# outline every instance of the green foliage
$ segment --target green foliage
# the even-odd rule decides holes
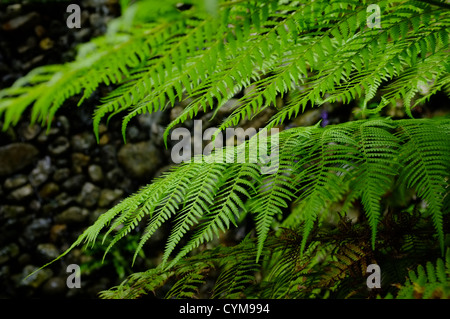
[[[442,299],[440,298],[450,299],[450,249],[447,249],[444,262],[441,258],[438,258],[435,264],[427,262],[425,266],[419,265],[416,271],[410,270],[407,281],[402,285],[397,285],[399,289],[396,298],[401,299]],[[387,296],[392,298],[392,295]]]
[[[180,117],[174,120],[168,129],[204,110],[220,107],[239,90],[250,85],[254,88],[240,99],[242,103],[223,122],[222,129],[236,124],[244,118],[253,116],[271,105],[276,105],[274,97],[287,95],[289,102],[273,116],[269,127],[296,115],[307,106],[336,101],[347,103],[356,98],[362,98],[364,113],[378,112],[387,104],[402,99],[407,112],[439,90],[449,91],[448,30],[450,24],[448,11],[419,1],[383,1],[379,3],[383,11],[383,29],[371,29],[366,26],[366,1],[346,1],[282,2],[264,1],[220,1],[213,14],[207,12],[203,1],[189,1],[193,6],[183,12],[172,5],[177,1],[143,1],[135,3],[122,18],[112,24],[108,34],[81,47],[76,61],[62,65],[44,66],[33,71],[10,88],[1,92],[0,114],[4,113],[4,128],[17,122],[25,110],[32,105],[31,120],[50,125],[55,113],[67,98],[81,93],[80,105],[102,84],[118,86],[104,98],[94,113],[94,129],[97,134],[102,117],[127,112],[123,119],[123,132],[132,117],[145,112],[154,112],[174,105],[177,101],[193,99]],[[378,88],[386,92],[376,110],[367,109],[367,103],[374,98]],[[423,85],[428,86],[428,93],[413,103],[413,98]]]
[[[98,128],[105,116],[123,115],[122,130],[124,139],[127,125],[136,115],[166,110],[184,101],[187,105],[181,114],[168,125],[165,137],[178,125],[202,112],[217,111],[231,98],[244,91],[230,115],[223,119],[219,130],[234,126],[271,108],[274,114],[265,128],[280,127],[309,108],[329,103],[340,104],[359,103],[363,120],[327,126],[298,127],[282,130],[270,146],[278,148],[275,174],[261,174],[261,163],[236,163],[243,151],[250,156],[262,156],[254,146],[255,137],[236,147],[216,150],[210,156],[176,166],[99,217],[60,258],[82,243],[94,245],[100,233],[108,243],[104,255],[141,223],[147,223],[136,247],[134,260],[154,233],[166,223],[172,224],[160,265],[146,272],[134,274],[120,286],[102,293],[102,297],[133,298],[171,286],[164,296],[172,298],[195,297],[215,274],[211,297],[251,297],[274,298],[348,297],[364,295],[354,286],[364,287],[365,266],[374,261],[387,259],[387,278],[396,283],[392,269],[405,266],[388,256],[394,249],[404,262],[418,262],[412,256],[419,235],[414,233],[393,238],[388,235],[409,214],[404,207],[413,209],[413,216],[431,227],[432,240],[442,255],[445,251],[449,209],[450,122],[448,118],[420,119],[394,119],[376,117],[389,105],[401,104],[411,118],[415,107],[424,103],[437,92],[450,93],[448,37],[450,16],[443,2],[387,0],[377,2],[382,12],[381,29],[366,26],[367,7],[373,1],[188,1],[180,8],[175,1],[147,1],[131,4],[121,18],[110,24],[108,34],[81,46],[76,60],[68,64],[39,67],[0,93],[0,109],[4,129],[16,124],[28,109],[33,121],[50,127],[54,115],[67,99],[73,96],[80,97],[79,105],[102,85],[115,88],[101,100],[93,115],[94,132],[98,135]],[[254,220],[254,232],[234,247],[217,246],[204,251],[204,246],[250,217]],[[361,213],[356,224],[344,222],[327,237],[322,230],[339,214],[348,215],[355,210]],[[431,283],[442,279],[442,264],[433,276],[431,263],[426,269]],[[411,281],[425,285],[423,269]],[[212,160],[223,155],[235,160],[231,163]],[[414,201],[421,201],[424,207],[418,210]],[[276,99],[283,99],[285,104],[279,107]]]

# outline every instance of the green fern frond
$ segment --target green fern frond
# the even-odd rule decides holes
[[[447,249],[445,256],[445,262],[440,258],[437,259],[435,263],[427,262],[425,266],[419,265],[416,271],[410,270],[407,281],[402,285],[398,285],[399,289],[395,298],[400,299],[432,299],[436,298],[441,299],[449,299],[450,297],[450,253],[450,249]],[[388,297],[389,298],[393,297],[391,293]]]
[[[428,207],[428,210],[434,223],[443,254],[444,244],[443,221],[443,210],[442,212],[443,199],[448,195],[448,174],[450,167],[447,154],[450,150],[450,143],[442,141],[442,137],[448,135],[448,127],[440,124],[434,125],[423,120],[418,120],[416,125],[411,126],[408,121],[399,121],[401,133],[406,140],[401,152],[399,160],[403,164],[400,173],[399,180],[408,188],[414,188],[419,196],[424,199]]]
[[[448,10],[419,1],[383,1],[383,29],[366,27],[367,2],[334,0],[308,2],[284,1],[239,1],[235,2],[219,1],[215,15],[208,14],[202,1],[191,1],[192,7],[186,11],[177,10],[174,2],[145,1],[136,5],[152,6],[152,10],[128,9],[134,12],[170,12],[168,16],[149,15],[146,19],[129,19],[133,14],[125,14],[123,19],[112,26],[110,34],[92,41],[81,48],[77,61],[60,66],[42,67],[1,92],[0,113],[5,116],[4,129],[17,122],[21,115],[28,107],[32,107],[32,120],[49,125],[55,113],[65,100],[74,95],[82,94],[80,104],[102,84],[113,85],[117,88],[106,96],[94,112],[94,130],[98,136],[98,126],[104,117],[125,113],[123,120],[123,136],[130,120],[139,114],[156,112],[173,106],[182,100],[193,99],[185,112],[168,126],[165,137],[174,126],[194,116],[201,110],[218,109],[230,98],[245,87],[254,86],[240,100],[239,105],[230,116],[224,119],[220,129],[235,125],[244,119],[253,117],[268,107],[276,106],[276,96],[287,97],[288,103],[275,114],[269,124],[270,128],[296,115],[308,105],[317,105],[325,102],[342,101],[347,103],[356,98],[362,98],[364,112],[378,112],[386,105],[402,98],[408,115],[414,106],[438,91],[448,88],[448,63],[440,63],[448,58],[448,31],[450,24]],[[373,110],[366,109],[367,103],[374,98],[377,88],[386,92],[379,107]],[[412,105],[420,84],[433,81],[431,90]]]
[[[382,199],[397,176],[402,187],[415,189],[418,197],[426,201],[428,208],[425,214],[433,221],[439,242],[443,249],[443,206],[448,178],[448,159],[450,155],[450,123],[448,119],[424,120],[378,120],[358,121],[324,127],[303,127],[293,128],[279,133],[279,166],[277,171],[269,175],[262,175],[259,164],[245,163],[210,162],[219,154],[225,153],[221,148],[211,154],[180,165],[103,215],[81,235],[72,248],[84,241],[92,244],[100,232],[107,229],[107,224],[112,221],[105,235],[109,235],[120,225],[124,226],[115,234],[108,249],[137,226],[144,216],[149,216],[149,221],[135,254],[161,225],[171,219],[175,222],[166,245],[163,259],[166,263],[183,237],[190,236],[188,244],[183,246],[168,266],[170,268],[191,251],[233,226],[245,211],[237,208],[243,204],[252,214],[255,221],[258,241],[256,259],[260,257],[271,226],[277,216],[294,201],[299,202],[299,207],[290,213],[283,225],[293,227],[304,222],[301,252],[305,249],[308,236],[315,222],[321,222],[320,215],[332,204],[338,202],[348,196],[361,199],[372,233],[372,246],[376,242],[377,226],[382,218]],[[259,156],[258,151],[249,146],[254,145],[256,136],[239,146],[225,149],[236,161],[239,152],[244,149]],[[288,179],[292,174],[297,179]]]

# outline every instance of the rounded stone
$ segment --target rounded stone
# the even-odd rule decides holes
[[[39,152],[37,148],[30,144],[24,143],[13,143],[2,147],[0,147],[0,176],[4,176],[11,175],[25,168],[34,162]]]
[[[118,153],[118,161],[132,177],[144,180],[152,177],[161,164],[161,155],[159,150],[149,141],[133,144],[127,144],[121,147]]]

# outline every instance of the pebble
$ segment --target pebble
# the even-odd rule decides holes
[[[75,198],[70,196],[65,192],[62,192],[55,197],[54,200],[59,208],[62,208],[71,204],[75,202]]]
[[[55,171],[53,175],[53,180],[56,182],[61,182],[67,180],[70,176],[71,172],[69,168],[62,168],[55,170]]]
[[[36,22],[39,18],[39,14],[36,12],[31,12],[27,14],[19,16],[8,21],[2,25],[2,29],[6,31],[14,31],[21,28],[24,28]]]
[[[61,213],[55,217],[55,222],[61,224],[69,224],[80,223],[85,221],[89,214],[89,211],[76,206],[72,206]]]
[[[51,278],[53,274],[52,270],[51,270],[47,268],[41,269],[40,271],[36,272],[30,276],[29,275],[39,268],[33,265],[28,265],[23,268],[22,277],[19,283],[20,286],[27,286],[35,289],[39,287],[46,281],[50,278]]]
[[[28,184],[26,185],[21,187],[11,192],[7,197],[9,200],[20,201],[24,200],[30,197],[34,192],[32,185]]]
[[[112,206],[112,204],[122,196],[123,196],[123,190],[119,189],[113,189],[115,190],[107,189],[103,189],[101,192],[98,202],[98,206],[101,207],[108,207]]]
[[[0,249],[0,265],[5,263],[9,261],[12,258],[14,258],[19,255],[20,250],[19,246],[15,243],[12,243]]]
[[[27,123],[23,123],[20,127],[18,131],[21,136],[26,140],[28,141],[32,140],[41,132],[41,128],[39,125],[35,124],[32,125]]]
[[[68,135],[70,132],[70,123],[67,117],[63,115],[56,117],[56,125],[57,127],[62,129],[64,135]]]
[[[42,39],[39,44],[41,49],[45,50],[49,50],[49,49],[53,48],[54,44],[54,41],[51,39],[47,37],[47,38]]]
[[[72,159],[72,169],[74,173],[79,174],[83,172],[83,168],[87,166],[88,165],[90,160],[90,156],[80,153],[76,152],[78,153],[73,153],[71,157]]]
[[[44,185],[39,192],[39,196],[44,199],[47,199],[52,198],[57,194],[59,193],[60,189],[59,185],[55,183],[51,182],[44,184]]]
[[[31,144],[23,143],[13,143],[5,146],[0,147],[0,176],[4,176],[11,175],[25,168],[34,162],[39,152],[37,148]]]
[[[88,168],[88,173],[91,180],[95,183],[99,183],[103,181],[104,177],[103,172],[101,166],[97,165],[90,165]]]
[[[293,120],[293,124],[297,126],[311,126],[317,124],[317,123],[322,117],[322,111],[319,109],[315,109],[307,111]]]
[[[100,160],[102,164],[102,167],[107,170],[113,169],[116,167],[117,163],[117,153],[116,148],[114,145],[108,144],[103,146],[102,146],[100,150]]]
[[[120,133],[110,132],[103,123],[100,129],[102,147],[98,146],[92,132],[92,111],[90,103],[84,103],[87,107],[79,110],[75,107],[77,100],[74,96],[56,114],[49,130],[40,123],[30,125],[26,118],[0,135],[0,298],[32,297],[37,298],[49,296],[64,297],[69,293],[65,282],[67,275],[58,262],[23,281],[22,279],[45,262],[54,259],[72,243],[75,235],[96,219],[103,208],[98,208],[99,200],[104,205],[112,204],[123,190],[118,189],[130,182],[118,165],[117,158],[118,145],[122,144]],[[103,29],[103,24],[107,21],[105,8],[113,1],[118,6],[117,0],[88,0],[89,7],[82,10],[83,29],[66,31],[65,21],[67,14],[58,15],[57,11],[64,13],[65,4],[23,4],[5,5],[5,10],[0,9],[0,89],[10,86],[16,80],[38,65],[59,63],[73,60],[76,54],[74,39],[86,40]],[[108,175],[117,177],[122,184],[111,186],[102,194],[100,186],[105,187],[107,172],[117,168],[116,173]],[[132,128],[130,141],[137,142],[149,134]],[[102,278],[93,279],[79,293],[84,296],[89,294],[88,290]],[[80,261],[72,259],[72,253],[64,260],[70,263]],[[93,298],[98,291],[95,286]],[[96,92],[94,99],[101,96]],[[104,163],[102,156],[109,160]],[[76,201],[81,199],[81,205]]]
[[[29,176],[29,179],[32,186],[36,187],[46,182],[53,170],[53,168],[51,164],[51,159],[48,155],[46,157],[38,161],[37,165],[36,166],[31,172]]]
[[[28,207],[32,212],[36,212],[40,210],[42,206],[40,201],[36,199],[33,199],[28,206]]]
[[[3,187],[7,190],[9,190],[14,189],[23,185],[27,183],[28,181],[28,179],[26,175],[17,175],[6,179],[3,185]]]
[[[84,175],[80,174],[76,175],[75,175],[69,178],[62,184],[62,188],[67,191],[70,192],[78,192],[81,188],[85,182],[86,179]]]
[[[81,192],[77,198],[77,202],[81,205],[85,207],[94,207],[97,203],[99,199],[101,191],[101,189],[95,185],[89,182],[88,182],[83,185]]]
[[[37,138],[37,141],[42,144],[49,142],[51,139],[60,133],[60,130],[57,128],[52,127],[54,128],[50,128],[50,130],[45,130],[40,133]]]
[[[37,251],[42,258],[43,258],[43,262],[48,262],[58,257],[60,254],[57,248],[54,244],[50,243],[42,243],[37,245]]]
[[[64,224],[56,224],[52,226],[50,230],[50,239],[52,242],[56,242],[66,234],[67,226]]]
[[[53,155],[60,155],[64,153],[69,149],[70,145],[69,140],[64,136],[59,136],[56,140],[51,143],[48,147],[49,152]]]
[[[88,152],[95,144],[96,143],[95,138],[93,134],[89,132],[85,132],[83,133],[74,135],[71,139],[72,150],[75,152]]]
[[[122,146],[118,153],[118,161],[132,177],[143,180],[149,180],[157,170],[161,164],[161,155],[159,149],[154,146],[149,140],[145,142],[141,142],[134,144],[126,144]]]
[[[24,214],[26,210],[25,207],[16,205],[2,205],[4,206],[0,206],[0,220],[2,220],[6,221],[16,219]]]
[[[52,277],[43,285],[42,290],[45,295],[50,296],[61,296],[67,289],[66,280],[60,277]]]
[[[49,218],[36,218],[31,221],[31,222],[25,229],[23,233],[23,238],[30,242],[35,242],[42,237],[48,236],[49,231],[51,226],[51,219]]]

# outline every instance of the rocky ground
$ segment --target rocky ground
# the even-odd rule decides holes
[[[26,118],[15,127],[0,133],[0,297],[93,297],[100,290],[110,287],[127,273],[125,269],[129,264],[125,254],[113,264],[98,265],[95,258],[76,250],[65,259],[24,280],[30,272],[53,259],[70,246],[71,242],[105,210],[149,180],[164,165],[162,153],[150,137],[151,127],[160,125],[161,117],[145,116],[134,122],[129,131],[130,144],[124,145],[120,133],[120,123],[112,124],[108,129],[103,125],[100,143],[96,143],[92,130],[91,109],[88,104],[84,109],[77,109],[75,99],[66,103],[48,132],[36,125],[30,127]],[[70,30],[65,25],[67,3],[1,5],[0,10],[0,88],[9,86],[17,79],[37,66],[68,61],[74,59],[76,45],[104,32],[107,21],[119,14],[117,0],[87,0],[81,2],[83,28]],[[82,289],[68,289],[66,285],[67,267],[69,263],[82,264]],[[91,107],[96,99],[94,95],[91,101]]]

